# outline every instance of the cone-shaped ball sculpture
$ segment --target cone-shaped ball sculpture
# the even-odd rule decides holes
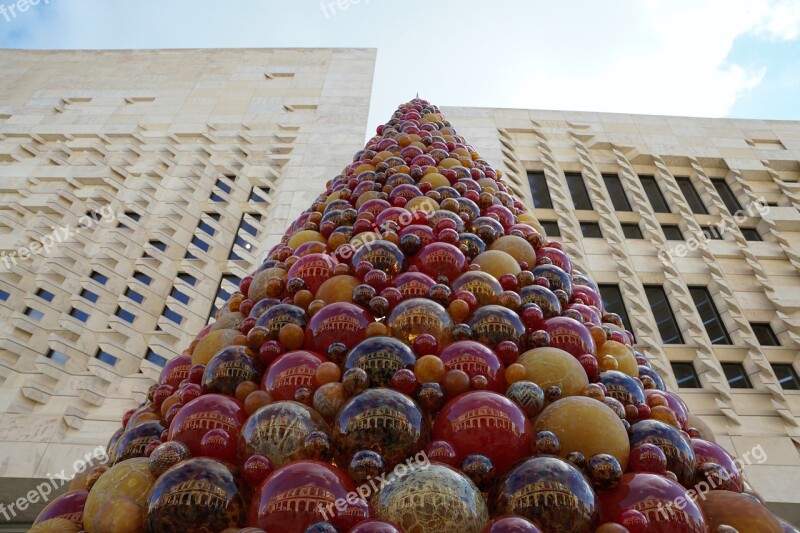
[[[709,532],[729,519],[742,524],[744,510],[717,506],[711,518],[690,496],[695,485],[738,494],[763,517],[771,516],[755,494],[745,495],[741,471],[706,428],[690,427],[693,417],[679,397],[667,391],[645,356],[635,351],[619,316],[605,311],[595,283],[573,268],[560,243],[548,239],[533,213],[511,194],[501,177],[428,101],[417,99],[403,105],[288,229],[282,241],[217,314],[215,326],[204,328],[181,356],[168,363],[144,405],[126,414],[108,449],[113,465],[99,467],[74,486],[74,491],[49,505],[34,531],[140,532],[335,532],[470,533],[514,531],[578,532]]]

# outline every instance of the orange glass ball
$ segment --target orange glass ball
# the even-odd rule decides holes
[[[495,278],[499,280],[501,276],[508,274],[512,274],[516,276],[521,270],[521,269],[516,259],[506,252],[498,250],[487,250],[473,259],[472,264],[480,266],[481,270],[491,275]]]
[[[517,362],[525,367],[527,375],[526,379],[535,383],[543,389],[554,385],[560,388],[563,396],[575,396],[580,395],[589,382],[585,371],[576,358],[567,352],[557,348],[543,347],[527,351],[520,356]]]
[[[420,383],[433,382],[442,383],[446,373],[445,365],[439,357],[434,355],[427,355],[418,359],[414,368],[414,372],[417,378]]]
[[[602,345],[598,345],[598,350],[597,357],[599,362],[605,356],[613,357],[617,361],[618,368],[614,369],[610,368],[603,370],[617,370],[633,377],[639,377],[638,367],[635,355],[631,348],[619,342],[611,340],[607,340]]]

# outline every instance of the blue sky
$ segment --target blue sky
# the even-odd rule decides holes
[[[43,0],[26,11],[10,13],[11,6],[25,0],[0,0],[0,48],[89,49],[116,48],[280,47],[369,47],[379,49],[370,120],[371,127],[386,120],[397,104],[418,93],[439,105],[557,109],[800,120],[800,0],[616,0],[612,2],[516,0],[475,1],[469,0],[253,0]]]

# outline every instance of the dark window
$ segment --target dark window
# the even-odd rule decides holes
[[[573,201],[575,209],[586,210],[591,210],[593,209],[589,194],[584,182],[583,177],[580,173],[567,173],[565,176]]]
[[[163,252],[164,251],[166,250],[167,246],[166,244],[159,240],[151,240],[150,239],[149,244],[155,248]]]
[[[165,366],[167,362],[166,358],[163,357],[154,352],[152,349],[148,349],[147,353],[145,357],[145,360],[149,361],[161,367]]]
[[[213,193],[210,195],[210,199],[214,202],[226,202],[226,200],[215,193]]]
[[[786,390],[800,390],[800,379],[798,379],[798,375],[791,364],[772,364],[773,371],[774,371],[782,388]]]
[[[209,225],[207,222],[200,220],[200,221],[197,227],[206,233],[211,236],[214,236],[216,233],[216,229]]]
[[[129,218],[133,220],[138,222],[140,219],[140,215],[137,213],[133,211],[125,211],[125,215]]]
[[[162,315],[169,320],[177,324],[181,324],[184,319],[184,317],[176,312],[170,309],[169,307],[165,306],[164,311],[163,309]]]
[[[666,225],[662,224],[662,230],[667,240],[683,240],[683,235],[680,229],[677,225]]]
[[[3,290],[0,290],[0,300],[6,301],[10,296],[11,295],[7,292]]]
[[[221,217],[219,213],[213,212],[207,212],[209,213],[204,213],[212,219],[218,222],[219,221]]]
[[[698,376],[692,363],[682,362],[672,362],[671,365],[679,388],[701,388],[701,384]]]
[[[190,300],[189,296],[183,293],[176,288],[173,288],[171,292],[171,296],[177,300],[185,304],[188,304]]]
[[[74,317],[82,322],[86,322],[89,318],[89,314],[81,310],[76,308],[72,308],[70,312],[70,316]]]
[[[698,214],[709,214],[697,191],[688,177],[682,177],[680,178],[676,178],[678,185],[693,213]]]
[[[144,299],[144,296],[134,290],[130,288],[127,288],[125,294],[126,297],[137,303],[142,303]]]
[[[197,259],[197,257],[193,254],[187,250],[186,254],[185,255],[185,259]]]
[[[545,175],[543,172],[528,172],[528,179],[533,201],[534,207],[539,208],[552,208],[553,206],[550,194]]]
[[[238,288],[241,283],[241,278],[235,275],[231,274],[225,274],[222,279],[226,282],[236,287],[236,291]]]
[[[59,364],[65,364],[69,360],[69,356],[68,356],[62,352],[56,350],[50,349],[48,353],[47,352],[47,357],[52,360]]]
[[[754,228],[740,228],[741,231],[744,237],[747,241],[761,241],[763,240],[760,235],[758,231]]]
[[[548,237],[560,237],[560,229],[558,225],[557,221],[539,221],[542,228],[546,233]]]
[[[193,244],[202,250],[207,252],[210,248],[210,245],[198,237],[194,236],[191,242]]]
[[[133,323],[136,319],[136,315],[119,307],[118,307],[116,311],[115,315],[129,323]]]
[[[250,201],[259,203],[263,203],[267,202],[266,197],[270,194],[271,190],[269,187],[254,187],[249,198]]]
[[[760,345],[765,346],[780,346],[779,340],[769,324],[767,323],[750,323],[751,326],[755,335],[758,340]]]
[[[620,211],[631,211],[631,207],[626,194],[624,188],[618,175],[608,175],[604,174],[603,179],[615,210]]]
[[[645,286],[645,292],[664,344],[683,344],[684,342],[677,324],[675,317],[664,290],[662,286]]]
[[[640,179],[646,194],[655,212],[665,213],[669,213],[670,211],[665,199],[656,181],[655,177],[651,176],[641,176]]]
[[[146,285],[150,285],[153,281],[151,277],[143,273],[137,271],[134,275],[134,278],[140,282]]]
[[[98,301],[99,297],[98,295],[86,289],[83,289],[80,294],[80,296],[89,301],[94,303]]]
[[[644,239],[643,235],[639,225],[632,223],[621,224],[621,225],[624,236],[629,239]]]
[[[689,287],[689,290],[702,321],[711,340],[712,344],[731,344],[731,340],[718,311],[707,288],[703,287]]]
[[[219,301],[222,306],[231,297],[233,293],[237,291],[241,282],[241,278],[232,274],[224,274],[221,280],[218,288],[218,292],[211,310],[209,317],[214,317],[219,309],[217,305]]]
[[[40,311],[30,307],[27,307],[24,312],[25,315],[33,319],[34,320],[39,321],[45,315]]]
[[[188,284],[193,286],[197,284],[197,280],[195,277],[185,273],[181,273],[179,274],[178,275],[178,279]]]
[[[93,271],[90,277],[94,280],[103,285],[107,283],[108,281],[108,277],[95,271]]]
[[[748,388],[753,388],[742,364],[736,363],[724,363],[721,365],[730,387],[740,389]]]
[[[602,238],[603,236],[599,224],[594,222],[581,222],[580,225],[583,236],[587,238]]]
[[[46,290],[40,288],[40,289],[37,290],[36,295],[40,298],[48,302],[52,302],[54,298],[54,294],[53,294]]]
[[[723,239],[721,234],[716,226],[702,226],[701,229],[706,237],[708,239],[719,240]]]
[[[221,179],[218,179],[216,183],[216,187],[226,193],[230,194],[232,190],[231,186],[226,183]]]
[[[95,358],[100,360],[107,364],[112,365],[110,366],[115,366],[118,361],[118,358],[100,349],[96,352]]]
[[[245,220],[243,218],[240,225],[240,229],[257,238],[259,230]]]
[[[261,222],[263,218],[263,215],[259,213],[249,213],[250,217],[259,222]]]
[[[618,285],[610,284],[600,284],[598,287],[603,303],[606,312],[618,314],[622,319],[623,323],[628,331],[632,331],[632,329],[626,307],[623,300],[621,292]]]
[[[724,204],[725,204],[728,210],[732,215],[742,210],[742,208],[736,197],[724,179],[712,180],[712,183]]]

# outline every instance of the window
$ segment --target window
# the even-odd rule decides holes
[[[165,306],[162,315],[169,320],[177,324],[181,324],[185,318],[183,316],[172,310],[167,306]]]
[[[652,312],[664,344],[683,344],[684,342],[677,324],[674,314],[662,286],[644,286]]]
[[[780,346],[779,340],[769,324],[767,323],[752,323],[750,324],[757,339],[762,346]]]
[[[712,344],[732,344],[728,333],[714,304],[711,296],[707,288],[703,287],[689,287],[689,290],[698,312],[708,334]]]
[[[144,300],[144,296],[139,293],[131,288],[127,288],[124,295],[131,300],[137,303],[141,304]]]
[[[151,277],[145,274],[138,271],[134,273],[134,279],[135,279],[144,284],[149,286],[152,282],[153,281]]]
[[[211,310],[209,317],[215,316],[220,307],[225,304],[232,295],[239,290],[239,286],[241,282],[241,278],[232,274],[224,274],[221,280],[218,288],[218,292]]]
[[[682,177],[680,178],[676,178],[678,185],[693,213],[698,214],[709,214],[692,182],[689,177]]]
[[[207,216],[216,221],[219,222],[221,217],[219,213],[213,212],[204,213],[207,215]]]
[[[213,237],[216,233],[216,229],[214,228],[206,222],[202,220],[200,220],[198,226],[198,228],[207,234]]]
[[[166,244],[159,240],[150,240],[149,243],[151,246],[163,252],[164,251],[166,250],[167,246]]]
[[[590,222],[581,222],[580,225],[583,236],[587,238],[602,238],[603,236],[600,227],[598,223]]]
[[[680,230],[680,228],[676,225],[666,225],[662,224],[662,230],[667,240],[683,240],[683,235]]]
[[[189,296],[181,292],[176,288],[173,288],[171,292],[171,296],[177,300],[184,304],[188,304],[190,300]]]
[[[644,239],[643,235],[639,225],[631,223],[621,224],[622,230],[625,237],[629,239]]]
[[[593,209],[589,194],[584,182],[583,177],[580,173],[566,173],[565,176],[573,201],[575,209],[586,210],[591,210]]]
[[[603,179],[615,210],[620,211],[631,211],[631,207],[619,176],[615,174],[609,175],[604,174]]]
[[[772,364],[772,367],[781,386],[785,390],[800,390],[800,379],[798,379],[798,375],[791,364]]]
[[[742,364],[738,363],[722,363],[722,368],[728,381],[729,387],[737,389],[748,389],[753,388],[751,383],[746,373]]]
[[[243,230],[249,234],[254,237],[258,237],[259,230],[252,225],[243,218],[240,225],[240,230]]]
[[[138,222],[140,219],[140,215],[137,213],[133,211],[125,211],[125,215],[129,218],[133,220]]]
[[[722,240],[723,238],[719,231],[717,227],[713,226],[702,226],[701,229],[704,235],[707,239],[718,240]]]
[[[99,297],[98,295],[86,289],[82,289],[80,296],[89,301],[94,303],[98,301]]]
[[[108,277],[95,271],[93,271],[90,277],[94,280],[103,285],[105,285],[108,281]]]
[[[101,360],[103,362],[112,366],[115,366],[118,361],[118,358],[100,349],[99,348],[94,358]]]
[[[250,202],[263,203],[267,202],[267,198],[272,190],[268,187],[254,187],[249,198]]]
[[[747,241],[761,241],[763,240],[760,235],[758,231],[754,228],[740,228],[741,231],[744,237]]]
[[[193,244],[202,250],[206,252],[210,249],[210,245],[198,237],[194,236],[191,242]]]
[[[53,298],[54,300],[54,295],[48,291],[40,288],[36,292],[36,296],[48,302],[52,302]]]
[[[701,384],[698,376],[692,363],[682,362],[672,362],[671,365],[679,388],[701,388]]]
[[[232,249],[229,255],[229,259],[234,260],[242,259],[234,250],[233,248],[238,247],[249,253],[252,253],[253,246],[243,238],[242,234],[243,230],[252,235],[257,234],[257,230],[245,222],[243,215]],[[246,230],[245,226],[251,228],[254,233]]]
[[[69,356],[68,356],[62,352],[56,350],[50,349],[47,354],[46,357],[50,359],[59,364],[65,364],[69,360]]]
[[[147,353],[145,357],[145,360],[149,361],[161,367],[165,366],[167,362],[166,358],[163,357],[154,352],[152,349],[148,349]]]
[[[534,207],[539,208],[544,208],[549,209],[553,207],[552,201],[544,172],[528,172],[528,179],[533,201]]]
[[[86,322],[89,318],[89,314],[77,308],[72,308],[69,314],[73,317],[77,319],[82,322]]]
[[[24,312],[25,315],[37,321],[41,320],[41,317],[42,319],[44,315],[42,312],[30,307],[27,307]]]
[[[11,295],[7,292],[3,290],[0,290],[0,300],[7,301],[10,296]]]
[[[218,179],[216,182],[215,187],[228,194],[230,194],[232,190],[231,186],[226,183],[221,179]]]
[[[178,275],[178,279],[192,286],[196,286],[197,280],[195,277],[185,273],[181,273],[179,274]]]
[[[722,201],[726,206],[731,215],[742,210],[742,208],[736,197],[724,179],[712,180],[712,183],[720,197]]]
[[[133,323],[136,319],[136,315],[119,307],[118,307],[115,313],[115,315],[129,323]]]
[[[556,221],[539,221],[542,228],[546,233],[548,237],[560,237],[560,229]]]
[[[652,176],[641,176],[640,179],[646,194],[655,212],[666,213],[670,212],[669,208],[657,183],[655,178]]]
[[[211,193],[210,198],[213,202],[226,202],[226,200],[215,193]]]
[[[626,307],[623,300],[621,292],[618,285],[612,284],[600,284],[598,287],[606,312],[615,313],[619,315],[622,319],[623,323],[628,331],[632,331],[632,329]]]

